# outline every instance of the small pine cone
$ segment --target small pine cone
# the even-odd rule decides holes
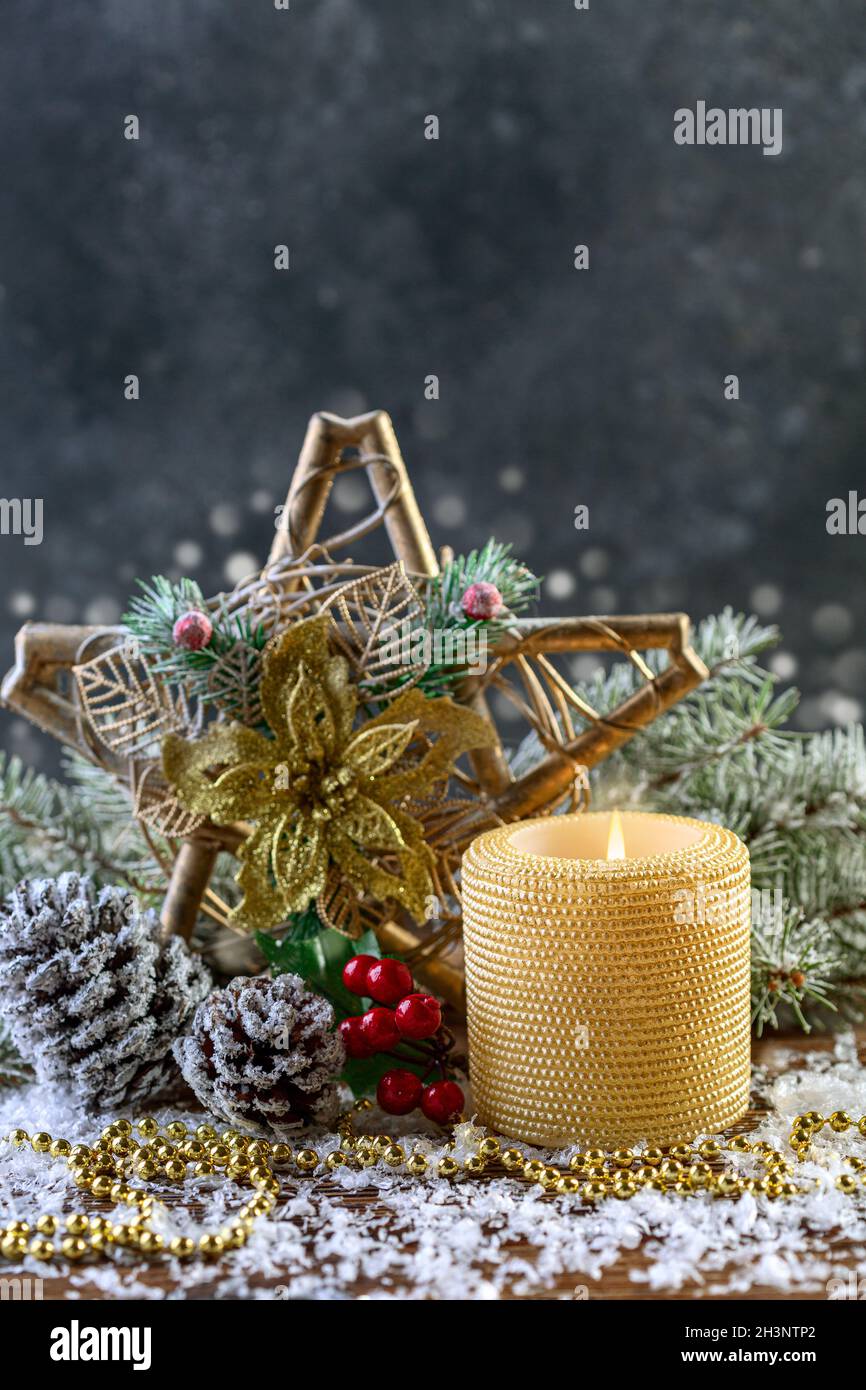
[[[33,1065],[40,1081],[60,1084],[79,1100],[95,1109],[110,1110],[137,1103],[158,1092],[178,1075],[171,1048],[212,984],[209,972],[178,937],[162,943],[156,913],[141,910],[133,893],[118,887],[95,888],[90,879],[69,872],[56,879],[22,881],[0,909],[0,1009],[17,1050]]]
[[[341,1037],[335,1032],[333,1007],[322,997],[308,990],[299,976],[284,973],[274,979],[237,977],[223,989],[214,991],[197,1010],[190,1033],[175,1044],[175,1053],[184,1078],[208,1113],[246,1131],[266,1130],[280,1139],[308,1123],[327,1125],[334,1119],[338,1106],[337,1078],[344,1065],[345,1053]]]

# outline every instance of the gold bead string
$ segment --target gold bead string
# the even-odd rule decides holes
[[[271,1214],[281,1190],[279,1174],[294,1169],[303,1177],[328,1176],[341,1166],[358,1172],[382,1165],[419,1180],[432,1176],[452,1180],[502,1172],[541,1188],[546,1195],[574,1195],[591,1204],[608,1197],[628,1199],[644,1188],[668,1194],[694,1195],[703,1192],[728,1200],[750,1193],[776,1199],[806,1195],[818,1185],[814,1179],[796,1180],[796,1165],[810,1161],[814,1139],[825,1126],[836,1134],[853,1130],[866,1138],[866,1114],[856,1120],[842,1109],[825,1118],[815,1110],[796,1116],[789,1139],[793,1159],[767,1142],[738,1134],[723,1144],[713,1139],[639,1151],[591,1149],[572,1155],[567,1170],[503,1145],[494,1135],[483,1136],[474,1151],[457,1160],[453,1136],[443,1157],[432,1159],[416,1146],[409,1153],[397,1137],[355,1132],[355,1116],[372,1108],[370,1100],[359,1100],[337,1122],[340,1146],[324,1155],[309,1147],[299,1148],[201,1124],[192,1132],[179,1120],[161,1127],[152,1116],[112,1122],[93,1147],[18,1128],[6,1137],[11,1144],[66,1163],[78,1188],[95,1198],[138,1209],[132,1222],[112,1222],[107,1216],[75,1212],[65,1217],[43,1214],[32,1224],[17,1219],[0,1228],[0,1255],[16,1261],[28,1254],[40,1261],[93,1259],[126,1247],[145,1257],[216,1258],[245,1245],[257,1221]],[[180,1186],[191,1173],[196,1177],[216,1177],[253,1190],[235,1218],[217,1231],[166,1239],[152,1226],[155,1211],[169,1208],[136,1182],[164,1181]],[[850,1171],[836,1176],[835,1187],[848,1196],[866,1189],[866,1159],[850,1153],[843,1158]],[[734,1169],[719,1168],[724,1152],[752,1156],[763,1165],[763,1176],[749,1177]]]
[[[480,1177],[487,1169],[498,1169],[537,1186],[550,1195],[579,1195],[589,1203],[611,1196],[623,1199],[636,1195],[642,1188],[688,1196],[705,1190],[715,1196],[730,1198],[749,1193],[774,1198],[800,1196],[814,1190],[817,1183],[810,1179],[803,1186],[794,1181],[795,1163],[771,1144],[737,1134],[724,1145],[713,1139],[696,1146],[685,1142],[662,1148],[602,1150],[592,1149],[572,1155],[567,1170],[537,1158],[529,1158],[515,1147],[504,1148],[495,1136],[482,1137],[475,1152],[458,1161],[449,1153],[433,1163],[418,1149],[408,1156],[400,1143],[386,1135],[355,1135],[351,1111],[337,1123],[342,1145],[356,1161],[355,1166],[372,1167],[379,1161],[422,1178],[429,1171],[449,1180],[462,1176]],[[808,1161],[813,1139],[825,1125],[838,1134],[853,1129],[866,1138],[866,1114],[857,1121],[840,1109],[826,1119],[815,1111],[796,1117],[788,1145],[800,1163]],[[850,1196],[866,1186],[866,1159],[850,1154],[843,1159],[852,1172],[837,1176],[834,1186]],[[764,1175],[753,1179],[734,1169],[718,1169],[724,1151],[752,1155],[764,1165]],[[355,1110],[370,1102],[359,1102]]]
[[[288,1146],[248,1138],[231,1129],[219,1134],[211,1125],[201,1124],[192,1132],[179,1120],[161,1127],[154,1118],[146,1115],[134,1123],[122,1118],[107,1126],[94,1146],[18,1129],[7,1137],[16,1149],[29,1145],[35,1152],[67,1164],[77,1188],[95,1198],[138,1209],[133,1220],[119,1223],[105,1216],[77,1211],[65,1217],[45,1213],[32,1224],[16,1220],[0,1228],[0,1255],[15,1261],[28,1254],[43,1262],[60,1258],[74,1262],[105,1255],[118,1248],[129,1248],[147,1257],[169,1256],[185,1259],[198,1255],[212,1260],[245,1244],[257,1221],[271,1212],[281,1187],[274,1170],[292,1159]],[[137,1182],[167,1181],[178,1186],[192,1173],[196,1177],[218,1176],[254,1190],[235,1217],[218,1231],[204,1232],[197,1239],[182,1234],[166,1240],[152,1225],[157,1211],[169,1208]]]

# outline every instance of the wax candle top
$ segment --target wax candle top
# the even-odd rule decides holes
[[[611,813],[589,813],[576,816],[552,817],[515,828],[509,838],[512,848],[528,855],[615,864],[623,860],[647,859],[677,853],[698,844],[713,827],[682,818],[641,813],[615,811]]]

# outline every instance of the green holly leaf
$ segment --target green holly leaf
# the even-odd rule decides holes
[[[291,937],[278,941],[262,932],[257,932],[256,940],[268,963],[274,976],[284,973],[292,973],[300,975],[305,980],[321,971],[320,953],[317,948],[317,938],[312,938],[299,940]]]
[[[357,940],[351,941],[335,932],[327,930],[314,937],[300,940],[292,934],[279,941],[264,933],[256,933],[256,939],[274,975],[292,973],[300,975],[311,989],[327,997],[334,1007],[338,1022],[347,1017],[364,1013],[370,1006],[372,1001],[360,997],[347,990],[342,980],[342,971],[349,959],[358,954],[366,954],[380,958],[381,952],[375,934],[369,931]]]
[[[300,941],[307,940],[317,936],[326,930],[318,915],[313,901],[303,911],[291,914],[288,919],[288,930],[282,940]]]
[[[431,1067],[423,1058],[396,1061],[393,1057],[375,1055],[369,1058],[349,1059],[339,1079],[347,1084],[356,1098],[374,1094],[379,1081],[387,1071],[397,1068],[409,1070],[423,1079]]]

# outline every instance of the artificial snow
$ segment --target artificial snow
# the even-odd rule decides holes
[[[845,1154],[866,1146],[855,1129],[840,1135],[824,1129],[815,1140],[810,1163],[796,1166],[796,1179],[814,1178],[816,1189],[805,1196],[775,1201],[746,1194],[735,1202],[702,1195],[685,1197],[644,1190],[627,1202],[610,1198],[590,1207],[574,1196],[550,1196],[511,1177],[451,1182],[434,1177],[413,1179],[387,1168],[353,1172],[340,1168],[327,1177],[283,1176],[283,1194],[273,1214],[259,1221],[247,1245],[217,1264],[164,1260],[173,1284],[170,1293],[154,1285],[159,1272],[128,1250],[117,1251],[109,1263],[74,1266],[3,1263],[2,1274],[69,1274],[73,1298],[86,1291],[114,1298],[185,1298],[197,1291],[213,1297],[272,1299],[495,1299],[503,1296],[592,1298],[596,1282],[628,1253],[635,1297],[650,1291],[742,1295],[755,1285],[790,1293],[819,1292],[832,1299],[864,1296],[851,1265],[866,1268],[866,1186],[851,1198],[834,1187]],[[858,1062],[853,1036],[841,1036],[832,1053],[786,1056],[781,1075],[755,1074],[755,1086],[770,1111],[749,1138],[765,1138],[784,1150],[793,1116],[804,1110],[866,1112],[866,1069]],[[0,1146],[0,1220],[25,1219],[80,1207],[81,1201],[64,1164],[2,1142]],[[90,1118],[56,1089],[35,1085],[0,1096],[0,1135],[20,1126],[87,1143],[115,1115]],[[171,1205],[155,1217],[155,1227],[167,1236],[219,1229],[245,1200],[246,1192],[222,1181],[199,1179],[165,1189]],[[446,1151],[439,1131],[416,1132],[417,1120],[406,1117],[403,1142],[427,1153],[433,1165]],[[485,1131],[468,1122],[455,1131],[455,1158],[473,1152]],[[725,1154],[727,1163],[750,1175],[763,1171],[751,1155]],[[395,1131],[395,1122],[372,1111],[363,1118],[371,1132]],[[203,1117],[166,1109],[154,1111],[163,1123],[177,1117],[195,1125]],[[323,1155],[336,1147],[333,1134],[307,1140]]]

